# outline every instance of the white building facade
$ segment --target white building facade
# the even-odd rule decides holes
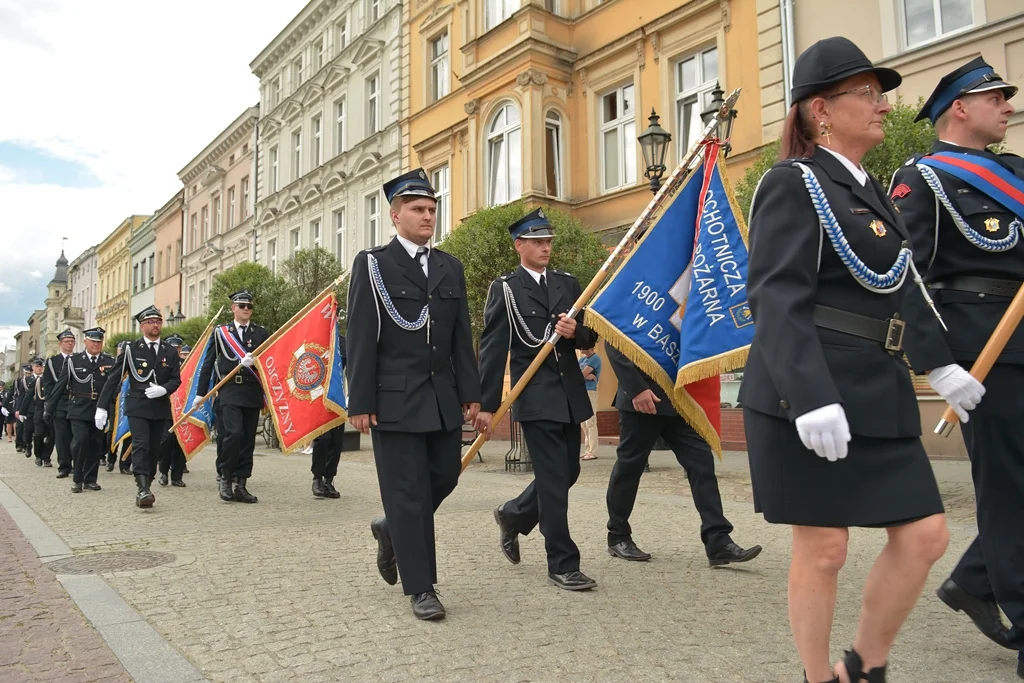
[[[186,318],[204,314],[208,307],[208,295],[215,276],[239,263],[253,260],[252,220],[255,184],[253,158],[255,143],[254,132],[259,110],[255,105],[245,110],[178,174],[184,186],[184,218],[182,258],[182,311]]]
[[[132,331],[139,331],[139,323],[135,320],[135,316],[144,309],[154,304],[155,278],[155,234],[154,230],[155,216],[151,216],[133,230],[128,243],[132,267],[130,309]]]
[[[312,0],[249,66],[260,80],[261,102],[258,141],[258,196],[256,206],[256,260],[279,273],[280,264],[300,248],[322,247],[333,252],[347,271],[357,251],[386,242],[394,232],[381,185],[401,172],[400,132],[401,4],[398,0]]]
[[[96,246],[91,246],[71,262],[68,271],[69,286],[71,290],[71,307],[81,310],[83,330],[76,330],[77,343],[76,348],[84,348],[84,338],[81,331],[96,327],[98,284],[98,260]]]

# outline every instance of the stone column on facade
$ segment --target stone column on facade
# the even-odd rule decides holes
[[[479,99],[474,99],[465,103],[464,110],[468,115],[468,129],[466,135],[468,141],[463,150],[464,157],[465,179],[464,195],[465,199],[464,215],[468,215],[486,204],[486,180],[482,174],[486,171],[480,168],[478,161],[481,156],[477,153],[481,144],[485,144],[481,139],[482,135],[479,116],[480,104]]]
[[[530,68],[516,76],[522,95],[523,119],[522,127],[523,145],[523,194],[546,194],[544,142],[544,89],[548,79],[547,74],[535,68]],[[534,131],[533,127],[539,127],[539,131]]]
[[[762,141],[771,142],[781,136],[782,128],[786,115],[783,66],[781,22],[778,0],[757,0],[758,60],[760,74]]]

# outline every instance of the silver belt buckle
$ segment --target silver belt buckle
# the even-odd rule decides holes
[[[905,322],[899,318],[897,313],[890,321],[886,336],[885,349],[891,352],[898,352],[902,350],[903,339],[905,330]]]

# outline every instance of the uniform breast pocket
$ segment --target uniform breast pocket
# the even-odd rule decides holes
[[[1000,205],[983,195],[977,194],[957,195],[955,202],[962,215],[970,227],[988,239],[998,240],[1005,237],[1009,234],[1009,226],[1014,217]]]
[[[457,286],[440,285],[437,289],[437,299],[439,304],[432,313],[435,317],[443,317],[452,318],[456,316],[460,305],[460,301],[466,297],[465,292],[461,287]]]

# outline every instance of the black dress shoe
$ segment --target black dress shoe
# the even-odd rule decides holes
[[[548,573],[548,582],[562,589],[572,591],[580,591],[594,589],[597,585],[596,581],[588,577],[580,571],[573,571],[562,574]]]
[[[751,547],[752,548],[745,549],[730,541],[727,545],[708,555],[710,567],[717,567],[727,565],[733,563],[740,563],[749,561],[757,557],[763,549],[759,544]]]
[[[106,471],[108,472],[112,472],[114,468],[114,463],[109,461],[106,465]]]
[[[52,468],[52,466],[53,466],[51,461],[43,461],[43,467],[46,468]]]
[[[1018,678],[1024,679],[1024,651],[1021,651],[1018,656],[1017,668],[1016,670]]]
[[[70,473],[68,472],[63,471],[59,471],[55,478],[59,479],[66,478],[70,476]]]
[[[84,489],[88,491],[98,491],[102,490],[100,484],[93,482],[88,482],[83,485]]]
[[[180,479],[175,479],[170,482],[171,486],[178,487],[186,487],[186,484]]]
[[[510,528],[503,515],[503,505],[494,510],[494,518],[499,527],[499,544],[502,551],[506,558],[513,564],[519,564],[521,559],[518,536],[518,532]]]
[[[159,484],[162,486],[167,486],[169,482],[169,479],[167,474],[165,473],[161,473],[159,477]]]
[[[993,601],[987,601],[977,598],[963,590],[951,579],[947,579],[936,591],[939,598],[948,606],[957,612],[962,611],[970,617],[980,631],[987,637],[994,642],[1009,649],[1014,649],[1009,643],[1009,632],[1003,622],[998,605]]]
[[[337,491],[333,484],[333,478],[324,478],[324,488],[326,491],[328,498],[334,499],[338,499],[341,497],[340,492]]]
[[[638,548],[632,540],[625,540],[608,547],[608,551],[610,555],[629,561],[647,561],[651,559],[651,554],[644,552]]]
[[[430,591],[417,594],[411,596],[411,601],[413,613],[419,620],[437,620],[444,619],[446,615],[445,609],[434,591]]]
[[[73,483],[71,490],[72,493],[80,493],[84,490],[82,484],[78,483]]]
[[[35,457],[35,463],[37,467],[41,467],[43,465],[43,461],[42,459],[37,457],[36,459]]]
[[[396,585],[398,578],[397,563],[392,543],[385,518],[381,517],[372,521],[370,526],[373,537],[378,542],[378,549],[376,562],[379,573],[385,582],[390,585]]]
[[[189,472],[189,470],[187,466],[185,466],[182,471],[183,473],[184,474],[190,473]]]

